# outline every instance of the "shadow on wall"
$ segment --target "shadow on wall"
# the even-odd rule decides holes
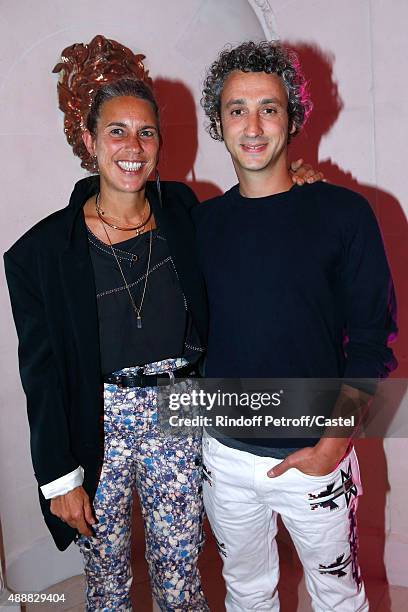
[[[348,188],[360,193],[369,201],[375,213],[381,229],[396,289],[398,304],[399,339],[392,345],[399,362],[399,367],[396,373],[397,377],[406,377],[408,373],[408,362],[406,350],[408,343],[408,286],[406,275],[408,260],[408,224],[402,208],[397,199],[389,192],[377,186],[361,183],[349,173],[345,172],[331,159],[318,161],[319,145],[323,136],[328,133],[337,119],[343,107],[337,85],[333,80],[333,58],[326,54],[316,46],[304,44],[298,45],[290,45],[298,53],[304,72],[308,78],[314,109],[303,133],[294,139],[290,146],[290,158],[303,157],[315,167],[319,167],[328,181]],[[364,489],[364,495],[360,501],[359,514],[360,538],[360,560],[363,576],[385,580],[386,576],[384,564],[385,524],[385,513],[386,495],[390,488],[388,480],[386,458],[384,452],[382,439],[358,440],[357,446]]]
[[[197,119],[196,108],[193,96],[187,86],[180,81],[174,81],[157,78],[154,82],[154,90],[159,106],[163,144],[160,156],[159,170],[161,178],[165,180],[171,180],[182,181],[191,187],[201,201],[220,195],[221,191],[215,184],[196,180],[194,168],[198,145],[197,132]]]

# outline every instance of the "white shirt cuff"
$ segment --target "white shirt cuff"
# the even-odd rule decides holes
[[[75,470],[68,474],[64,475],[57,479],[47,484],[40,487],[45,499],[50,499],[67,493],[77,487],[83,485],[84,475],[83,467],[79,466]]]

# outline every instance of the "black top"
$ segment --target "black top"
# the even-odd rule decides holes
[[[224,195],[203,203],[194,212],[201,263],[206,282],[211,316],[210,321],[206,373],[207,377],[324,378],[377,378],[385,376],[396,367],[396,361],[387,343],[388,337],[396,332],[394,292],[381,237],[373,212],[365,199],[352,191],[320,182],[268,197],[243,198],[236,185]],[[263,447],[269,440],[260,440]]]
[[[90,253],[94,270],[97,300],[102,373],[107,374],[127,367],[146,364],[169,358],[184,356],[191,362],[201,356],[198,337],[187,309],[185,297],[181,290],[176,271],[165,238],[157,228],[152,232],[152,250],[145,295],[141,312],[142,327],[138,328],[137,319],[126,287],[110,246],[99,240],[88,228]],[[148,232],[138,237],[133,237],[113,245],[137,308],[140,307],[146,276],[150,237]]]
[[[89,177],[78,182],[71,196],[69,205],[44,219],[24,234],[4,255],[7,279],[18,337],[20,374],[26,397],[31,436],[31,451],[35,475],[40,486],[61,477],[82,465],[85,473],[83,486],[92,500],[97,487],[103,455],[101,409],[101,370],[96,290],[87,231],[82,210],[85,201],[99,190],[99,177]],[[180,280],[180,284],[202,345],[207,341],[207,304],[204,282],[200,273],[196,253],[195,232],[190,213],[197,200],[192,191],[182,183],[162,182],[162,207],[159,202],[155,185],[148,185],[147,194],[160,230],[165,237]],[[39,493],[45,519],[59,549],[64,550],[74,538],[76,531],[50,513],[50,502]]]

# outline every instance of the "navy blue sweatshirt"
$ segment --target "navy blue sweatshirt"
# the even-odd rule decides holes
[[[198,235],[199,255],[206,282],[210,307],[210,321],[206,373],[207,377],[324,378],[383,378],[396,367],[396,361],[387,343],[389,336],[396,333],[394,291],[379,229],[370,205],[361,195],[344,188],[320,182],[302,187],[295,186],[287,192],[260,198],[243,198],[237,185],[221,196],[203,203],[193,212]]]

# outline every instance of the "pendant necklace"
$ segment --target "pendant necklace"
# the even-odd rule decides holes
[[[131,292],[119,260],[113,246],[106,228],[105,225],[105,220],[102,220],[98,210],[98,200],[99,194],[97,194],[95,203],[100,220],[110,246],[113,255],[116,261],[117,265],[122,277],[131,302],[134,311],[136,315],[137,326],[138,330],[142,328],[142,319],[141,314],[145,296],[148,278],[150,270],[150,266],[152,247],[152,233],[151,222],[150,225],[149,248],[146,274],[140,305],[137,307]],[[151,208],[149,203],[150,211],[148,221],[151,216]],[[114,229],[123,229],[118,227]],[[145,220],[144,225],[148,222]]]
[[[145,202],[149,207],[149,212],[145,220],[142,221],[139,225],[132,227],[121,227],[108,222],[104,217],[105,213],[101,208],[99,202],[99,192],[96,197],[95,204],[96,211],[100,220],[106,225],[116,230],[125,231],[136,231],[136,236],[138,236],[143,232],[145,227],[150,220],[152,215],[152,209],[149,202],[146,197]]]

